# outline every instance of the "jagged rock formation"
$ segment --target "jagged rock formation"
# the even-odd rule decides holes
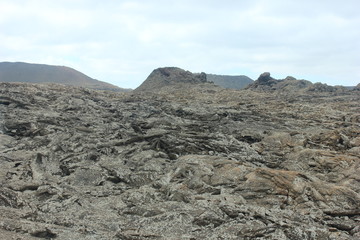
[[[237,76],[222,75],[210,74],[206,74],[207,78],[207,81],[212,82],[215,84],[224,88],[235,89],[242,89],[254,82],[251,78],[248,77],[243,75]]]
[[[297,80],[296,78],[289,76],[284,79],[278,80],[271,77],[269,72],[264,72],[266,73],[261,74],[257,80],[253,83],[247,86],[247,89],[250,89],[258,91],[267,91],[286,92],[292,94],[295,92],[303,91],[312,92],[345,92],[348,90],[344,87],[340,86],[330,86],[326,84],[318,83],[313,84],[309,81],[305,80]]]
[[[309,81],[303,80],[298,80],[293,77],[289,76],[282,80],[279,80],[272,78],[269,72],[264,72],[266,73],[261,74],[257,80],[252,84],[251,84],[246,88],[248,89],[264,91],[291,91],[291,92],[300,90],[308,87],[313,84]]]
[[[296,95],[282,95],[275,91],[233,90],[221,89],[211,85],[192,84],[185,88],[165,88],[155,93],[117,93],[54,85],[0,83],[0,239],[255,239],[360,239],[360,128],[359,95],[357,91],[337,92],[300,92]],[[158,69],[156,74],[165,80],[171,78]],[[264,82],[273,81],[264,75]],[[179,71],[180,76],[191,76]],[[195,77],[194,82],[203,82]]]
[[[188,85],[189,84],[199,84],[206,83],[206,73],[195,74],[176,67],[165,67],[163,68],[159,68],[154,70],[148,77],[139,87],[134,90],[136,92],[147,91],[151,92],[158,91],[164,88],[169,87],[178,87],[180,88],[184,86],[184,84]]]
[[[360,89],[360,82],[358,85],[354,87],[354,90],[359,91]]]
[[[343,92],[348,90],[345,87],[341,86],[330,86],[326,84],[320,83],[316,83],[314,84],[313,84],[307,88],[307,91],[318,92]]]
[[[257,80],[259,84],[263,84],[266,85],[264,84],[270,85],[268,84],[276,83],[276,80],[275,79],[271,77],[269,72],[265,72],[261,74]]]
[[[62,66],[56,66],[41,64],[32,64],[20,62],[2,62],[0,65],[0,82],[15,82],[38,83],[54,83],[67,85],[80,87],[84,87],[94,89],[115,91],[117,92],[130,91],[127,89],[120,88],[114,85],[101,81],[93,79],[80,72],[68,67]]]

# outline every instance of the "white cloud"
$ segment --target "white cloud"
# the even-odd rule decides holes
[[[213,0],[185,1],[157,0],[148,1],[74,0],[45,1],[37,0],[0,0],[0,39],[2,46],[0,53],[0,61],[26,61],[71,66],[92,77],[126,87],[135,87],[141,83],[154,68],[164,66],[178,66],[191,71],[230,74],[246,74],[255,79],[262,71],[271,71],[275,77],[285,77],[289,75],[314,81],[325,81],[330,84],[356,85],[359,81],[360,71],[358,67],[360,47],[358,41],[360,34],[357,29],[360,24],[360,18],[357,12],[360,3],[354,0],[342,1],[309,1],[262,0],[244,1],[225,0],[220,2]]]

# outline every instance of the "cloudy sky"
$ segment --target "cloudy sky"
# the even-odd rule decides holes
[[[135,88],[157,67],[176,66],[194,72],[202,72],[233,75],[246,75],[255,79],[263,72],[268,71],[276,78],[284,78],[289,75],[298,78],[335,85],[355,85],[360,82],[360,0],[354,0],[195,0],[100,0],[0,0],[0,61],[17,61],[69,66],[78,70],[93,78],[109,82],[122,87]]]

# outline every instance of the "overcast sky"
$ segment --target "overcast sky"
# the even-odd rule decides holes
[[[93,78],[112,83],[121,87],[134,88],[143,82],[153,69],[166,66],[176,66],[190,71],[234,75],[246,75],[255,79],[263,72],[268,71],[276,78],[284,78],[289,75],[297,78],[334,85],[355,85],[360,82],[360,0],[354,0],[175,0],[134,0],[130,1],[114,0],[0,0],[0,61],[17,61],[69,66],[78,70]]]

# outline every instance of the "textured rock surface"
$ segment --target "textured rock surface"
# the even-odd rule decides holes
[[[333,92],[300,92],[286,95],[283,91],[262,92],[249,90],[227,90],[208,85],[193,85],[183,89],[171,88],[153,93],[111,93],[53,85],[45,86],[39,85],[0,83],[0,239],[241,239],[360,239],[360,113],[359,106],[360,96],[357,91]]]

